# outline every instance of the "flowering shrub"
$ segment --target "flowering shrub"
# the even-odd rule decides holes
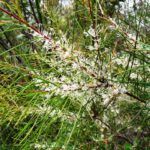
[[[76,10],[76,2],[72,2],[72,7],[66,7],[61,3],[49,10],[48,5],[41,0],[40,3],[36,0],[33,2],[7,2],[1,1],[0,7],[2,20],[8,20],[15,23],[13,25],[3,21],[1,26],[0,69],[0,88],[1,92],[0,97],[0,113],[3,115],[0,118],[0,126],[1,132],[0,137],[0,144],[2,149],[47,149],[129,149],[140,149],[149,147],[149,110],[150,88],[149,84],[150,78],[150,52],[149,38],[144,31],[147,30],[148,12],[149,5],[146,1],[141,3],[141,7],[135,1],[133,10],[123,11],[119,10],[122,4],[115,4],[115,16],[110,17],[105,3],[99,1],[91,3],[90,0],[88,7],[81,3],[82,6],[88,13],[85,19],[90,24],[84,24],[84,19],[77,18],[82,14],[75,14],[84,10]],[[127,2],[122,3],[127,5]],[[84,29],[81,27],[85,25]]]

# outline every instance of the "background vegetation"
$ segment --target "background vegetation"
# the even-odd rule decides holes
[[[73,1],[55,0],[0,0],[0,104],[0,149],[5,150],[50,150],[65,149],[69,150],[76,149],[88,149],[133,150],[131,149],[148,150],[150,147],[150,112],[150,12],[149,0],[132,1],[118,0],[77,0]]]

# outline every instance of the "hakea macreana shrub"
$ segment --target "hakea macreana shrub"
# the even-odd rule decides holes
[[[56,130],[50,132],[49,130],[52,140],[56,133],[61,134],[58,131],[61,123],[65,125],[66,131],[61,130],[65,134],[60,138],[68,137],[66,143],[69,144],[71,138],[75,138],[73,134],[78,135],[74,130],[74,128],[83,128],[83,132],[78,129],[76,130],[83,134],[79,138],[82,143],[89,145],[91,138],[93,143],[109,145],[109,142],[114,142],[120,145],[127,142],[134,146],[134,138],[139,134],[145,134],[147,139],[147,127],[140,124],[142,116],[147,114],[148,103],[150,88],[146,85],[149,81],[149,75],[150,71],[149,66],[149,54],[145,48],[146,46],[149,50],[149,45],[137,39],[131,31],[127,31],[121,26],[117,24],[114,19],[104,16],[104,20],[108,22],[98,24],[93,28],[92,24],[86,29],[82,31],[81,35],[88,41],[86,45],[82,47],[76,42],[71,43],[67,33],[56,31],[53,26],[50,27],[41,31],[13,14],[1,9],[3,11],[7,14],[16,19],[21,23],[27,26],[30,31],[28,31],[33,40],[32,43],[38,48],[31,52],[32,53],[31,62],[34,64],[32,70],[29,66],[25,66],[26,71],[32,76],[28,82],[32,82],[33,89],[24,88],[20,95],[25,91],[33,93],[43,93],[38,97],[37,95],[35,101],[39,98],[40,102],[35,104],[31,107],[21,106],[16,110],[12,107],[16,113],[25,113],[24,118],[21,118],[22,123],[28,121],[33,116],[40,117],[39,125],[43,117],[46,116],[44,122],[47,126],[43,129],[38,129],[38,125],[33,124],[35,132],[36,131],[42,132],[45,136],[42,140],[38,137],[39,139],[32,141],[31,139],[30,147],[37,149],[46,149],[54,148],[58,143],[53,141],[49,144],[47,139],[48,135],[48,125],[53,124]],[[57,103],[67,98],[71,101],[72,105],[71,108],[57,108],[48,101],[54,100],[57,96]],[[15,139],[19,140],[21,138],[21,145],[30,133],[30,129],[27,135],[16,135]],[[17,117],[10,119],[17,122],[15,124],[18,128],[15,130],[19,131]],[[138,115],[137,109],[142,109],[139,116]],[[48,119],[52,117],[52,123],[49,124]],[[135,125],[134,123],[134,119],[138,119]],[[145,93],[146,97],[142,97]],[[141,107],[144,106],[145,110]],[[130,111],[135,113],[130,113]]]

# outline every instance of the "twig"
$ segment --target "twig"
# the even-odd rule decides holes
[[[126,92],[125,94],[139,101],[143,103],[145,103],[147,102],[132,94],[133,93]]]

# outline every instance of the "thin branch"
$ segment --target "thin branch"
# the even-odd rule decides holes
[[[29,23],[24,20],[18,16],[1,7],[0,6],[0,11],[1,11],[10,16],[11,17],[12,17],[17,20],[21,23],[24,24],[31,29],[39,34],[45,39],[50,41],[51,43],[51,38],[45,35],[39,30],[34,26],[29,24]]]
[[[146,103],[146,101],[141,99],[133,94],[128,92],[125,93],[125,94],[139,101],[139,102]]]

